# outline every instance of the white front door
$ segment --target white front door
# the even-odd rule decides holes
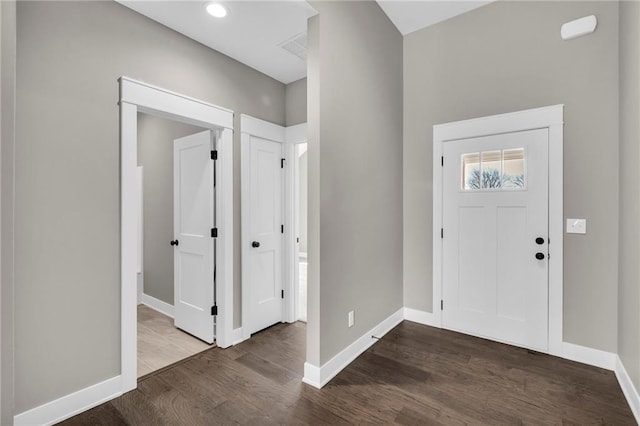
[[[174,140],[174,226],[175,240],[171,242],[174,247],[174,314],[175,326],[195,336],[208,343],[214,343],[214,318],[211,311],[214,304],[214,239],[211,232],[214,227],[214,171],[211,153],[213,146],[213,136],[210,130]]]
[[[247,320],[248,333],[251,334],[282,321],[283,309],[282,301],[283,281],[282,273],[283,259],[282,255],[283,237],[282,228],[283,224],[282,203],[282,144],[252,136],[250,142],[250,163],[249,167],[250,183],[249,227],[247,231],[249,238],[248,258],[243,260],[248,262],[248,291],[247,298],[249,312],[244,316]]]
[[[442,327],[546,352],[548,344],[548,129],[542,129],[467,139],[443,142],[443,302]]]

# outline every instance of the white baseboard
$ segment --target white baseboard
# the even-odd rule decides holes
[[[236,345],[246,340],[250,337],[243,337],[243,331],[242,327],[233,330],[232,337],[231,336],[232,345]]]
[[[320,389],[361,354],[365,351],[377,341],[371,336],[382,337],[404,320],[404,310],[401,308],[379,324],[363,335],[350,345],[320,367],[305,363],[305,369],[303,382]]]
[[[627,401],[635,418],[637,423],[640,424],[640,396],[637,390],[627,372],[621,359],[616,354],[616,362],[615,373]]]
[[[137,304],[139,304],[143,303],[142,300],[143,291],[144,285],[144,279],[143,274],[139,272],[137,275]]]
[[[617,355],[613,353],[587,347],[566,342],[562,342],[562,358],[614,371],[616,367],[616,361]]]
[[[14,417],[14,426],[20,426],[51,425],[62,421],[121,395],[122,393],[121,376],[117,376],[112,378],[78,391],[58,399],[19,414]]]
[[[304,367],[304,375],[302,381],[314,387],[319,389],[322,387],[321,383],[320,372],[320,368],[312,364],[305,362]]]
[[[167,303],[158,299],[143,293],[142,296],[142,303],[147,306],[169,317],[174,318],[174,306]]]
[[[405,307],[404,310],[404,319],[413,322],[425,325],[436,327],[441,327],[433,313],[427,312]]]

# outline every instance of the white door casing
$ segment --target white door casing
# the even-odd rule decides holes
[[[300,299],[300,268],[299,261],[300,253],[298,239],[300,235],[299,177],[300,179],[298,157],[307,146],[307,124],[303,123],[285,128],[285,158],[293,161],[285,162],[288,167],[285,168],[285,230],[289,229],[293,232],[285,232],[285,271],[290,275],[290,279],[285,280],[285,294],[294,294],[288,301],[285,296],[285,320],[290,323],[301,319],[300,310],[304,310],[304,321],[306,321],[306,299]],[[304,308],[300,305],[304,303]]]
[[[137,385],[137,356],[136,291],[138,222],[136,213],[138,201],[136,186],[137,152],[137,115],[141,112],[214,130],[221,135],[217,141],[218,159],[216,163],[216,218],[218,226],[217,251],[217,269],[216,273],[218,314],[216,318],[216,344],[221,347],[229,347],[233,342],[233,136],[233,112],[209,103],[125,77],[118,79],[120,92],[120,220],[121,306],[121,381],[122,392],[133,390]]]
[[[553,355],[563,356],[564,346],[562,334],[563,324],[563,278],[562,270],[563,246],[563,104],[545,107],[437,125],[433,129],[433,284],[433,306],[430,323],[442,327],[443,317],[441,307],[443,284],[443,238],[438,238],[443,227],[443,168],[441,164],[444,147],[449,141],[541,129],[548,129],[548,178],[549,182],[548,193],[548,224],[549,234],[548,255],[548,347],[547,352]]]
[[[547,336],[548,304],[548,128],[450,141],[443,146],[443,255],[442,298],[444,306],[442,324],[445,328],[545,352],[548,348]]]
[[[210,344],[215,340],[214,319],[211,310],[215,303],[214,286],[214,273],[215,261],[214,247],[215,241],[211,230],[215,227],[214,218],[215,205],[213,161],[210,154],[215,148],[213,132],[209,130],[174,140],[173,154],[174,192],[174,260],[174,320],[175,326]]]

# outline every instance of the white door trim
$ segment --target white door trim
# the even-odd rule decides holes
[[[285,229],[283,251],[283,286],[285,293],[285,299],[283,305],[283,321],[294,323],[297,319],[297,292],[295,279],[297,270],[296,254],[295,206],[294,169],[291,161],[294,157],[294,145],[306,142],[306,122],[295,126],[285,127],[243,114],[241,118],[241,206],[250,206],[250,179],[249,175],[250,143],[250,137],[254,136],[283,144],[283,157],[285,161],[283,185],[283,218]],[[241,208],[241,253],[242,259],[247,259],[249,255],[250,236],[246,232],[249,227],[249,211],[245,208]],[[248,306],[248,300],[245,296],[248,290],[248,284],[247,279],[249,275],[247,262],[242,262],[242,325],[246,324],[251,312]],[[242,326],[242,341],[250,338],[249,329]]]
[[[554,184],[549,185],[549,268],[549,354],[562,356],[563,350],[563,171],[563,105],[545,107],[437,125],[433,126],[433,282],[433,304],[432,309],[437,327],[442,327],[442,312],[440,307],[442,291],[442,239],[439,238],[443,222],[442,213],[443,206],[442,187],[443,181],[441,161],[443,150],[443,143],[454,140],[545,128],[549,129],[549,182]]]
[[[289,298],[285,298],[286,307],[285,320],[290,323],[294,322],[298,320],[299,290],[299,246],[295,240],[300,234],[298,217],[299,219],[299,186],[299,162],[297,156],[296,145],[300,144],[307,143],[307,124],[303,123],[285,128],[285,152],[289,167],[285,167],[285,182],[286,186],[285,195],[286,199],[290,200],[285,215],[286,229],[290,229],[292,232],[285,232],[285,249],[291,255],[289,264],[285,264],[290,278],[285,283],[285,293],[294,296]]]
[[[137,387],[137,333],[136,290],[138,232],[136,176],[137,172],[137,113],[142,112],[210,129],[218,130],[222,133],[218,143],[217,184],[217,195],[216,212],[218,224],[217,293],[218,310],[216,336],[217,346],[226,347],[232,345],[233,321],[233,178],[232,174],[233,160],[233,111],[122,76],[119,80],[120,88],[120,163],[121,299],[121,357],[122,391],[127,392]]]

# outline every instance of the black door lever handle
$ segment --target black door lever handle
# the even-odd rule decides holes
[[[179,241],[178,240],[174,240],[170,242],[170,245],[173,246],[177,246],[179,245]]]
[[[256,241],[253,241],[251,245],[252,245],[253,248],[257,248],[260,247],[260,243]]]

